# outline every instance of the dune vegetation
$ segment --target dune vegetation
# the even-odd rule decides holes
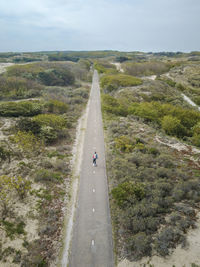
[[[64,202],[66,206],[70,198],[70,188],[72,179],[70,161],[72,157],[71,153],[78,119],[86,105],[89,95],[91,76],[87,65],[83,62],[72,63],[68,62],[46,62],[41,61],[23,65],[15,65],[8,67],[6,71],[1,74],[0,79],[0,161],[1,168],[0,178],[0,266],[47,266],[51,263],[55,266],[61,243],[64,211]]]

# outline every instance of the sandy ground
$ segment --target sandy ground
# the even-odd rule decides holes
[[[197,106],[189,97],[182,93],[181,95],[183,96],[184,100],[190,104],[191,105],[197,107]],[[199,112],[200,111],[200,107],[198,107]]]
[[[7,139],[7,138],[4,133],[4,131],[6,131],[11,125],[11,119],[4,118],[0,118],[0,122],[2,126],[0,128],[0,140],[4,140]]]
[[[14,65],[14,63],[0,63],[0,74],[6,71],[6,68],[10,66]]]
[[[175,249],[171,255],[165,258],[162,258],[158,256],[154,256],[150,258],[145,258],[140,261],[136,262],[130,262],[126,259],[120,262],[117,266],[118,267],[171,267],[190,267],[192,263],[199,264],[200,264],[200,228],[196,228],[198,229],[190,229],[187,236],[188,246],[185,250],[179,246]],[[199,212],[197,224],[198,226],[200,223],[200,214]]]
[[[123,73],[124,73],[124,69],[121,67],[121,63],[110,63],[116,66],[117,70]]]
[[[150,76],[145,76],[141,78],[144,79],[149,79],[147,80],[151,79],[149,80],[155,80],[157,76],[158,75],[152,75]]]

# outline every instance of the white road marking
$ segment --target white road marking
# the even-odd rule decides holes
[[[93,211],[94,214],[95,210],[94,207],[92,211]]]
[[[93,189],[93,193],[95,193],[95,189]]]
[[[95,174],[95,171],[93,171],[93,174]]]
[[[92,246],[94,246],[94,242],[95,243],[93,239],[92,241]]]

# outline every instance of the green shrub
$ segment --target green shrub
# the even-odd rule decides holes
[[[46,144],[50,144],[54,142],[58,137],[58,132],[55,128],[48,126],[42,126],[41,129],[40,133],[40,137],[44,140]]]
[[[37,171],[35,175],[35,182],[43,182],[41,183],[51,182],[55,183],[60,182],[62,181],[62,177],[60,173],[58,172],[54,172],[49,170],[43,169],[41,169]]]
[[[104,73],[107,74],[113,74],[117,73],[116,67],[113,65],[109,63],[96,62],[94,63],[94,67],[98,72],[100,74]]]
[[[120,184],[111,191],[112,196],[113,198],[116,202],[118,206],[122,207],[126,204],[130,204],[135,202],[136,201],[140,201],[145,195],[144,187],[143,184],[141,184],[137,183],[137,184],[130,182],[125,182],[121,184]]]
[[[24,78],[18,77],[11,77],[1,76],[0,79],[0,86],[1,94],[0,99],[18,99],[32,97],[40,96],[41,95],[42,87],[37,83],[33,81],[28,80]]]
[[[192,144],[196,145],[196,146],[200,147],[200,122],[198,122],[192,129],[193,134],[192,139]]]
[[[154,156],[158,156],[160,153],[160,152],[157,148],[151,147],[149,148],[148,149],[148,153],[154,155]]]
[[[195,96],[193,99],[195,103],[199,106],[200,106],[200,96]]]
[[[46,104],[45,102],[45,107],[46,107],[48,112],[52,113],[61,114],[66,113],[68,111],[69,107],[68,105],[60,101],[56,100],[52,100],[48,101]]]
[[[145,102],[143,103],[133,103],[129,108],[129,113],[143,118],[148,121],[154,121],[158,122],[158,121],[161,116],[160,104],[156,102],[150,102],[152,103]]]
[[[174,135],[180,137],[185,135],[186,131],[186,130],[182,125],[180,120],[175,117],[173,117],[169,115],[165,116],[164,116],[161,122],[162,127],[165,132],[170,135]]]
[[[200,134],[194,134],[191,140],[192,140],[192,144],[196,146],[200,147]]]
[[[39,65],[36,63],[30,63],[32,64],[18,65],[14,65],[7,68],[7,74],[9,77],[13,76],[17,77],[21,77],[29,79],[36,79],[37,76],[39,72],[44,71],[44,68]]]
[[[20,102],[4,102],[0,104],[0,116],[10,117],[29,116],[33,116],[41,113],[42,111],[42,105],[38,102],[22,101]]]
[[[0,160],[3,161],[7,160],[8,159],[10,163],[11,156],[11,152],[4,147],[2,146],[0,146]]]
[[[67,69],[59,68],[61,69],[51,69],[41,72],[38,73],[38,78],[40,82],[48,86],[64,86],[73,85],[75,81],[75,78],[71,71]]]
[[[164,79],[164,80],[169,86],[174,87],[176,86],[176,82],[172,81],[174,80],[168,79]]]
[[[129,137],[125,136],[121,136],[117,138],[115,138],[115,147],[121,151],[122,152],[129,152],[133,151],[134,147],[134,144],[133,139],[132,141]]]
[[[60,115],[52,114],[41,114],[34,117],[33,120],[34,121],[40,125],[42,128],[42,126],[51,127],[56,130],[57,129],[62,129],[66,127],[66,122],[65,118]]]
[[[23,150],[26,154],[31,155],[32,153],[36,153],[40,152],[43,148],[43,144],[42,143],[33,133],[29,132],[18,131],[13,137],[12,135],[12,141],[17,144],[19,148]]]
[[[107,94],[103,94],[102,97],[102,107],[103,111],[109,113],[121,116],[126,116],[128,113],[128,111],[126,107],[119,103],[117,99]]]
[[[135,77],[123,74],[119,74],[117,75],[104,75],[101,79],[101,87],[107,90],[108,91],[112,91],[118,89],[119,87],[123,87],[134,86],[142,84],[142,80],[138,78],[135,78]]]
[[[22,118],[17,122],[16,127],[16,128],[20,130],[21,131],[29,132],[29,131],[36,135],[40,133],[41,131],[41,127],[38,122],[31,120],[33,119],[27,118]]]

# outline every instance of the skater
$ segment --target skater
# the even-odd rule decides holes
[[[98,158],[98,156],[95,150],[95,153],[93,155],[93,166],[97,166],[96,161]]]

